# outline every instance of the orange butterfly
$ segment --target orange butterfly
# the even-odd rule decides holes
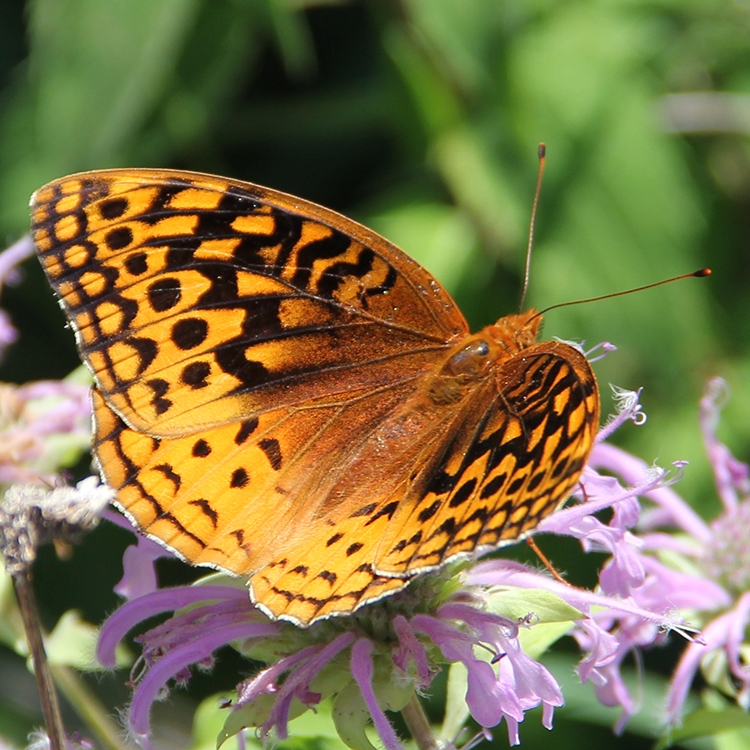
[[[415,577],[457,558],[473,557],[525,536],[564,501],[577,481],[592,446],[599,419],[598,387],[588,362],[578,350],[562,342],[535,342],[541,318],[534,310],[504,317],[473,336],[456,304],[432,276],[387,240],[333,211],[276,191],[227,178],[165,170],[127,169],[88,172],[56,180],[32,197],[33,236],[45,269],[73,325],[81,354],[94,376],[94,451],[105,480],[117,491],[117,504],[135,525],[189,562],[248,577],[251,599],[269,615],[305,626],[319,619],[347,613],[404,588]]]

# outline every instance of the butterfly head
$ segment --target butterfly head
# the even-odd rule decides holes
[[[532,308],[518,314],[502,317],[494,324],[485,329],[493,341],[510,354],[515,354],[536,343],[542,318],[536,309]]]

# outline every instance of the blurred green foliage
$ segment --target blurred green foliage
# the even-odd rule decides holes
[[[618,438],[647,461],[691,460],[682,490],[707,514],[717,507],[697,428],[697,402],[707,376],[723,375],[734,391],[720,435],[745,459],[750,445],[750,53],[750,5],[726,0],[373,0],[366,2],[279,0],[0,0],[0,234],[8,243],[27,231],[29,194],[46,181],[70,172],[114,166],[163,166],[220,173],[281,189],[330,206],[379,230],[432,270],[456,298],[475,329],[518,308],[539,140],[548,144],[548,164],[538,219],[528,303],[539,307],[636,286],[707,265],[715,270],[709,281],[690,280],[623,298],[551,311],[544,335],[616,343],[620,350],[596,365],[608,411],[607,382],[643,390],[648,426],[624,428]],[[2,301],[22,335],[6,356],[0,376],[13,381],[63,376],[77,364],[73,340],[33,260],[22,283],[5,290]],[[55,599],[66,591],[93,620],[115,604],[111,594],[81,593],[80,570],[72,562],[62,574],[40,573],[49,584],[59,574],[75,584],[53,584],[48,604],[52,620],[67,606]],[[94,541],[77,556],[97,560],[108,544]],[[114,580],[94,581],[109,591]]]

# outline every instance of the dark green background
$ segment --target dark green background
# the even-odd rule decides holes
[[[697,426],[697,403],[708,376],[723,375],[733,392],[720,433],[742,459],[750,446],[749,276],[750,272],[750,7],[727,0],[418,0],[358,2],[267,0],[0,0],[0,235],[8,244],[27,231],[29,194],[44,182],[74,171],[116,166],[163,166],[219,173],[274,187],[328,205],[379,230],[429,268],[454,295],[475,329],[517,309],[539,140],[548,143],[548,167],[540,205],[528,303],[539,307],[636,286],[708,265],[715,275],[626,297],[554,311],[546,319],[545,336],[614,342],[620,350],[596,364],[606,414],[611,408],[607,383],[644,390],[642,401],[650,419],[645,427],[624,427],[616,439],[649,462],[691,461],[680,489],[707,515],[718,509]],[[28,262],[21,284],[3,291],[2,303],[22,333],[1,364],[0,378],[16,382],[66,375],[78,362],[72,338],[35,261]],[[38,574],[48,624],[71,605],[96,622],[117,602],[111,593],[125,536],[99,531],[63,566],[47,554]],[[562,711],[554,734],[540,737],[541,746],[578,747],[591,730],[568,726]],[[535,747],[536,719],[521,727],[525,747]],[[11,672],[0,666],[0,687]]]

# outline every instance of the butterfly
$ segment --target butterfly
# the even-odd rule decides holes
[[[564,502],[576,485],[593,443],[600,411],[597,383],[584,354],[565,342],[536,340],[542,317],[534,310],[507,316],[473,335],[449,293],[423,268],[380,235],[335,212],[293,196],[229,178],[169,170],[121,169],[87,172],[58,179],[35,192],[31,204],[33,237],[43,266],[74,329],[80,354],[93,375],[93,452],[104,480],[116,490],[116,504],[137,528],[187,561],[247,578],[251,600],[270,616],[305,626],[323,618],[347,614],[406,587],[415,578],[455,560],[474,557],[524,537]]]

